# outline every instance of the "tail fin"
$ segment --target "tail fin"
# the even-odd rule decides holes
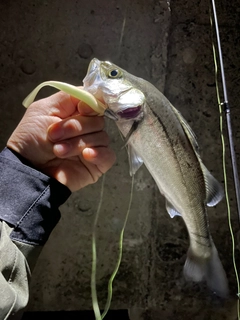
[[[227,298],[229,294],[228,283],[226,275],[221,262],[219,258],[217,250],[213,242],[212,244],[212,253],[210,257],[206,258],[200,257],[195,255],[193,251],[189,248],[186,261],[184,267],[184,275],[187,280],[190,280],[195,282],[206,281],[209,288],[218,296],[223,298]]]

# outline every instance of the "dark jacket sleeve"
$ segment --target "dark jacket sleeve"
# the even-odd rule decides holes
[[[16,153],[6,148],[0,154],[0,319],[6,319],[12,314],[25,307],[28,301],[29,295],[29,283],[32,265],[34,265],[43,245],[45,244],[51,232],[60,218],[59,206],[65,202],[71,193],[69,189],[54,179],[49,177],[33,168],[26,160]]]

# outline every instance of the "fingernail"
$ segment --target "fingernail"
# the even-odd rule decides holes
[[[94,149],[90,148],[85,148],[83,151],[84,157],[89,158],[95,158],[97,155],[96,151]]]
[[[64,144],[56,144],[53,146],[54,150],[54,153],[59,156],[62,156],[68,153],[70,149],[70,146],[66,143],[62,143]]]
[[[54,141],[61,140],[59,139],[63,138],[64,134],[64,132],[63,128],[62,128],[58,126],[53,126],[49,131],[48,133],[51,140]]]

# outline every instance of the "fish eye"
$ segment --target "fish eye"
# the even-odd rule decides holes
[[[120,70],[116,69],[114,69],[110,71],[109,74],[109,78],[120,78],[121,77],[121,73]]]

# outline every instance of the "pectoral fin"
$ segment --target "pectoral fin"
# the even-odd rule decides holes
[[[173,218],[176,216],[181,216],[181,215],[167,199],[166,200],[166,209],[172,219]]]
[[[130,176],[133,176],[141,166],[143,164],[143,160],[142,159],[133,148],[131,145],[129,145],[127,146],[128,150],[129,168]]]

